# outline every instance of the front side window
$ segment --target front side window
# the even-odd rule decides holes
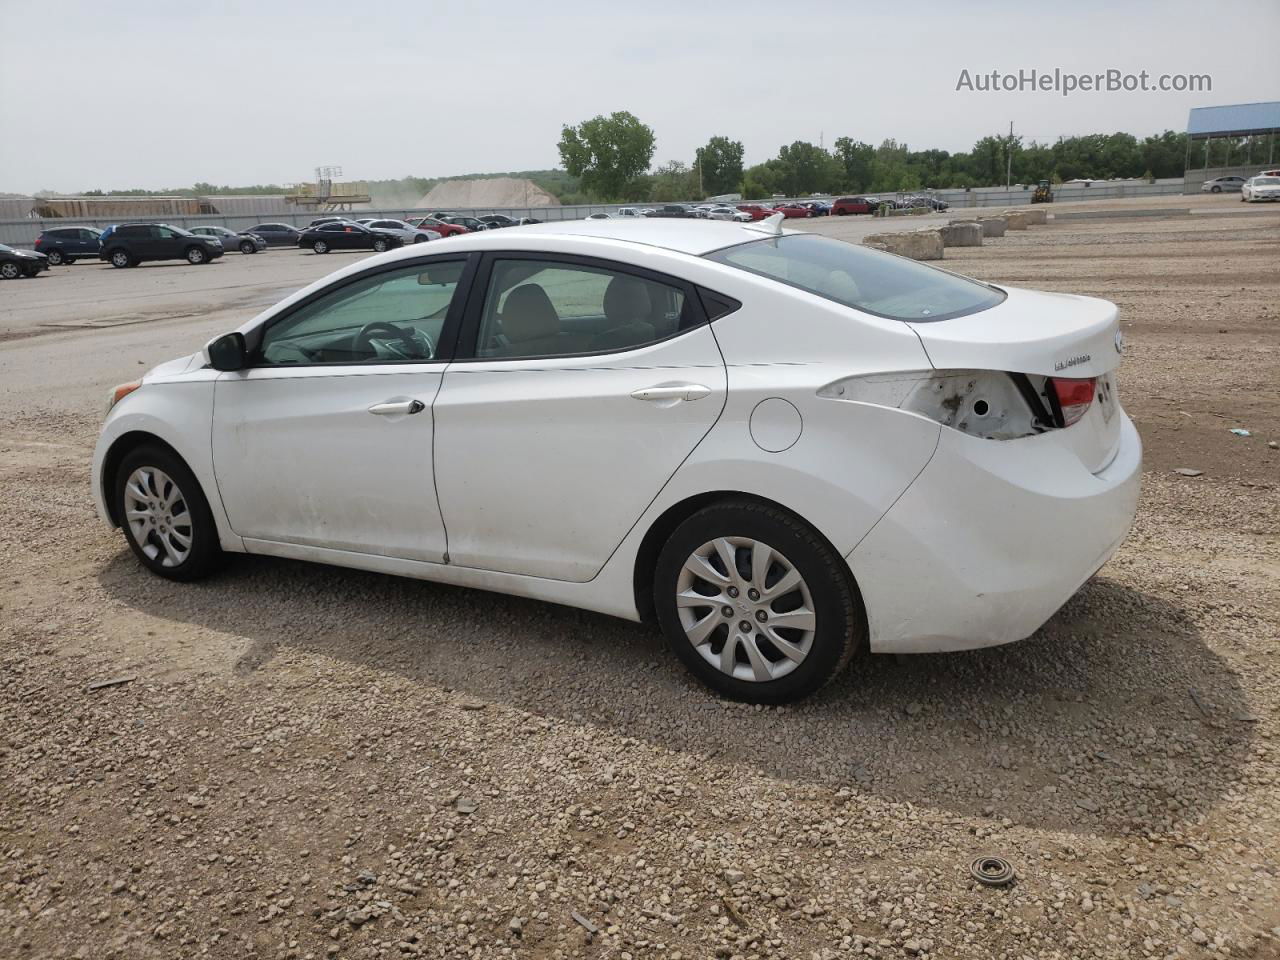
[[[682,290],[668,284],[605,268],[546,260],[496,259],[493,264],[483,310],[476,350],[477,357],[509,359],[599,353],[633,348],[668,337],[698,321]]]
[[[267,328],[258,352],[261,365],[392,362],[425,362],[437,359],[439,339],[466,263],[460,260],[415,265],[362,277],[306,305]]]
[[[849,243],[808,233],[752,241],[706,254],[709,259],[784,283],[824,298],[880,317],[913,322],[937,321],[979,312],[1003,302],[1005,294],[994,287],[904,258],[894,257]]]

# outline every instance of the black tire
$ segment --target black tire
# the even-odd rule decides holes
[[[386,252],[389,248],[389,244],[387,240],[380,238],[373,240],[373,250],[379,253]]]
[[[57,266],[63,264],[66,259],[61,250],[55,248],[48,251],[46,255],[48,261],[51,266]]]
[[[866,624],[861,598],[843,559],[816,530],[783,509],[744,499],[734,499],[714,504],[698,511],[674,530],[659,555],[654,578],[654,605],[660,625],[673,650],[696,677],[727,698],[749,702],[771,704],[793,702],[815,692],[842,672],[856,652],[866,647]],[[720,537],[748,538],[768,546],[785,557],[804,580],[814,608],[814,631],[808,653],[789,673],[772,680],[756,682],[732,676],[708,662],[686,635],[675,600],[680,574],[690,556],[702,546]],[[745,611],[708,604],[709,615],[718,615],[716,609],[727,611],[723,631],[718,625],[710,636],[722,635],[718,650],[713,640],[706,650],[718,659],[733,623],[754,624]],[[739,566],[751,558],[738,553]],[[771,651],[782,661],[779,651],[765,644]],[[739,647],[738,662],[743,663],[744,653]]]
[[[312,245],[313,251],[317,254],[326,254],[329,252],[330,248],[327,242],[322,240],[315,240]]]
[[[1222,193],[1222,188],[1216,185],[1211,188],[1210,193]]]
[[[200,265],[206,263],[209,259],[204,249],[198,246],[191,246],[186,249],[185,253],[185,257],[190,264],[195,265]]]
[[[63,263],[68,266],[72,265],[76,262],[76,258],[68,256],[64,256]]]
[[[123,457],[112,481],[115,512],[131,548],[140,562],[152,572],[175,581],[191,581],[206,576],[220,564],[222,555],[216,527],[207,501],[195,477],[181,459],[164,447],[145,445],[131,451]],[[190,550],[182,562],[165,566],[159,531],[147,531],[142,544],[126,515],[126,489],[130,477],[141,468],[150,468],[164,472],[178,488],[181,502],[186,507],[171,523],[170,530],[188,534],[191,539]]]
[[[0,278],[12,280],[21,278],[23,272],[19,266],[15,263],[9,262],[0,263]]]
[[[136,261],[128,252],[122,249],[118,249],[111,252],[108,259],[114,268],[127,268],[136,265]]]
[[[246,241],[240,242],[239,249],[242,254],[251,254],[257,252],[256,245],[250,241]]]

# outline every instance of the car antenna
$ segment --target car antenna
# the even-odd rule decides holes
[[[743,226],[744,229],[779,237],[783,232],[782,225],[785,218],[783,213],[778,212],[758,221]]]

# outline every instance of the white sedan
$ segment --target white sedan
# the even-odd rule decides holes
[[[720,220],[744,223],[753,221],[751,215],[733,207],[725,206],[711,207],[707,212],[707,218],[714,220]]]
[[[1259,175],[1249,179],[1241,189],[1241,200],[1247,202],[1274,201],[1280,200],[1280,176]]]
[[[402,220],[390,219],[365,218],[355,221],[369,228],[393,233],[400,237],[404,244],[415,244],[440,239],[442,235],[438,231],[412,225]]]
[[[228,552],[303,559],[514,594],[659,624],[682,662],[720,694],[755,702],[786,702],[816,691],[859,653],[929,653],[1000,644],[1030,636],[1110,557],[1131,526],[1138,497],[1141,444],[1117,397],[1121,346],[1116,306],[1098,299],[991,285],[831,238],[783,230],[779,214],[756,224],[662,220],[557,223],[464,235],[446,246],[410,247],[361,260],[296,293],[203,348],[117,388],[93,458],[92,485],[100,517],[122,530],[141,564],[158,575],[184,581],[207,575]]]

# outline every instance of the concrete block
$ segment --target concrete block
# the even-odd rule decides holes
[[[911,231],[890,232],[869,235],[862,242],[867,245],[916,260],[940,260],[944,258],[944,244],[941,232],[937,229],[923,229]]]
[[[984,233],[982,225],[975,221],[954,221],[944,227],[939,228],[943,241],[944,247],[972,247],[981,246]]]
[[[976,221],[982,226],[984,237],[1004,237],[1007,227],[1007,222],[1005,218],[1001,217],[981,217]]]
[[[1042,206],[1037,205],[1021,212],[1028,218],[1028,222],[1033,225],[1042,225],[1047,224],[1048,211]]]
[[[1006,230],[1026,230],[1031,222],[1024,211],[1006,211],[1002,218],[1006,221]]]

